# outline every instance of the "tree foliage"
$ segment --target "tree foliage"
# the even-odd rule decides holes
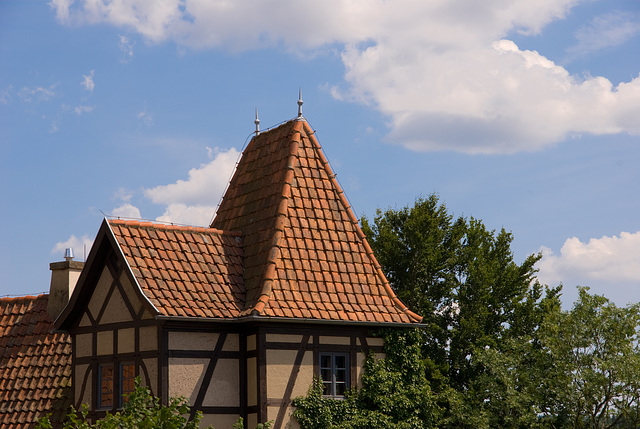
[[[540,255],[530,255],[521,265],[515,262],[511,251],[512,235],[503,229],[497,233],[487,229],[481,221],[473,218],[453,218],[435,194],[425,198],[419,198],[414,206],[396,210],[378,211],[372,224],[364,217],[362,227],[386,275],[397,294],[412,310],[423,316],[424,330],[424,356],[433,361],[433,366],[445,377],[447,384],[462,392],[470,389],[473,382],[482,372],[482,368],[473,357],[475,351],[487,347],[500,349],[508,339],[532,334],[540,324],[544,315],[543,302],[557,300],[559,289],[549,290],[543,298],[543,288],[535,279],[535,265]]]

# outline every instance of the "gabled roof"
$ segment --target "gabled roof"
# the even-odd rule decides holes
[[[223,230],[237,230],[243,233],[245,305],[242,315],[254,314],[259,316],[369,322],[418,323],[422,318],[410,311],[395,295],[380,268],[351,208],[308,123],[304,119],[290,121],[273,130],[256,135],[247,147],[211,226]]]
[[[224,233],[216,229],[155,224],[148,222],[110,220],[109,224],[138,284],[145,295],[161,315],[172,316],[218,318],[236,318],[243,307],[244,295],[242,272],[242,253],[240,233]]]
[[[36,297],[30,296],[0,299],[0,428],[21,428],[34,427],[37,419],[52,412],[50,419],[53,423],[62,422],[71,404],[71,338],[67,333],[53,332],[53,322],[46,310],[49,295],[41,295]]]

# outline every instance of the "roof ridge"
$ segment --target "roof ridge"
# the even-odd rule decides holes
[[[280,243],[284,235],[284,228],[286,220],[288,208],[288,204],[291,194],[291,187],[294,177],[295,160],[298,151],[302,133],[304,129],[301,123],[305,121],[296,121],[293,125],[292,131],[290,135],[290,143],[289,152],[286,169],[287,168],[281,193],[281,199],[278,204],[275,224],[273,228],[274,232],[272,239],[271,249],[266,260],[262,283],[262,286],[258,300],[251,310],[252,314],[261,314],[271,297],[272,285],[275,278],[275,273],[278,259],[280,258]]]
[[[49,294],[43,293],[44,294],[34,295],[12,296],[0,297],[0,302],[5,302],[5,303],[21,301],[22,300],[27,300],[31,301],[48,298]]]
[[[152,227],[158,229],[162,229],[178,231],[199,232],[214,233],[223,235],[242,236],[242,231],[223,230],[216,228],[185,225],[179,225],[160,223],[149,221],[128,220],[122,219],[108,219],[109,224],[114,225],[141,227]]]

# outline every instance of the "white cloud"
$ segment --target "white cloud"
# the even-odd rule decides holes
[[[156,204],[163,204],[167,206],[166,210],[157,220],[186,224],[208,225],[213,215],[234,170],[240,154],[235,148],[225,151],[215,150],[214,157],[211,162],[202,165],[189,171],[187,180],[179,180],[175,183],[144,190],[144,195]]]
[[[579,28],[575,34],[577,41],[576,45],[570,47],[567,51],[570,60],[622,44],[640,33],[640,14],[617,11],[595,17],[590,23]]]
[[[84,235],[80,238],[76,237],[75,235],[71,235],[66,241],[56,243],[52,249],[50,254],[59,254],[62,260],[66,248],[72,248],[74,252],[75,256],[75,260],[79,260],[83,259],[84,251],[86,245],[86,254],[88,255],[90,249],[94,241],[88,236]]]
[[[507,38],[511,33],[538,34],[548,23],[562,18],[577,4],[585,0],[504,0],[493,2],[470,0],[329,0],[321,2],[272,0],[261,2],[238,0],[233,2],[205,0],[146,2],[140,0],[52,2],[60,21],[101,22],[129,29],[154,42],[172,40],[183,46],[234,50],[282,47],[292,52],[308,54],[320,49],[341,49],[346,82],[330,90],[337,98],[371,105],[389,118],[389,139],[413,150],[446,150],[473,153],[508,153],[540,149],[576,134],[640,133],[640,77],[614,87],[606,78],[574,76],[535,51],[521,50]],[[611,46],[632,33],[628,25],[615,31],[614,19],[603,19],[601,23],[594,22],[592,31],[584,29],[584,41],[600,33],[603,46]]]
[[[93,80],[95,74],[95,70],[91,70],[89,74],[90,75],[82,75],[83,77],[81,84],[84,88],[90,92],[94,92],[93,91],[95,87],[95,84]]]
[[[126,63],[130,62],[133,58],[134,53],[133,50],[134,45],[130,41],[126,36],[119,35],[119,47],[121,51],[122,55],[121,59],[121,63]]]
[[[111,211],[111,216],[122,218],[126,218],[141,219],[141,214],[139,209],[130,203],[127,203],[115,208]]]
[[[542,283],[550,285],[564,284],[567,292],[576,285],[591,286],[596,292],[618,300],[621,304],[626,304],[625,296],[637,296],[637,289],[640,284],[640,231],[633,233],[621,232],[619,236],[604,236],[600,238],[592,238],[586,243],[575,237],[567,239],[560,250],[560,255],[556,254],[546,246],[540,249],[543,255],[537,266],[539,270],[538,277]],[[628,292],[632,286],[633,293]],[[618,289],[614,290],[614,284]]]
[[[26,103],[39,102],[45,102],[56,96],[55,90],[57,83],[52,85],[47,88],[43,87],[23,87],[19,92],[18,90],[18,95],[22,101]]]
[[[94,106],[83,105],[79,105],[74,108],[74,112],[78,115],[82,115],[84,113],[89,113],[94,110]]]

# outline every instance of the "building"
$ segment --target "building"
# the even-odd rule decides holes
[[[88,403],[94,418],[121,407],[123,395],[132,389],[136,375],[159,397],[187,396],[193,409],[204,412],[203,424],[221,428],[230,427],[240,415],[251,428],[259,422],[274,421],[274,428],[297,426],[291,418],[291,399],[306,393],[316,375],[322,377],[326,396],[341,397],[348,388],[357,386],[365,356],[371,351],[382,353],[382,339],[371,336],[371,330],[381,327],[410,327],[422,320],[399,301],[386,280],[333,173],[309,124],[301,117],[254,136],[245,150],[212,224],[207,228],[178,226],[136,221],[104,220],[70,300],[55,322],[55,328],[72,337],[72,390],[74,404]]]

